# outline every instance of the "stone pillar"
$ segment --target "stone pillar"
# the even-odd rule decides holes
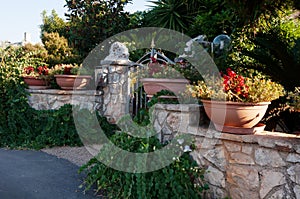
[[[100,76],[104,77],[105,81],[105,85],[103,89],[104,93],[103,92],[102,112],[103,116],[106,116],[111,123],[115,123],[124,115],[129,113],[130,92],[129,81],[129,67],[132,63],[129,59],[129,55],[128,50],[125,45],[119,42],[114,42],[110,49],[110,53],[105,59],[101,61],[101,66],[96,67],[96,81],[98,81]]]

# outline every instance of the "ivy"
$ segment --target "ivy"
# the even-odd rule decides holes
[[[95,158],[93,158],[86,164],[81,167],[79,172],[86,172],[87,174],[84,183],[80,186],[85,186],[86,191],[90,189],[94,184],[97,187],[96,192],[107,198],[199,198],[203,195],[204,191],[208,189],[208,185],[203,182],[204,169],[200,169],[197,164],[188,153],[185,153],[168,166],[156,171],[145,173],[127,173],[113,169],[100,162]],[[111,142],[125,150],[138,153],[146,153],[155,149],[160,149],[165,146],[155,137],[145,138],[138,138],[130,136],[124,132],[114,134],[110,138]]]
[[[62,146],[81,146],[82,144],[75,127],[72,112],[72,107],[69,103],[56,110],[34,110],[28,103],[28,98],[29,93],[27,92],[23,81],[20,77],[23,67],[32,62],[37,61],[36,57],[32,57],[32,52],[26,53],[20,48],[10,47],[6,49],[0,49],[0,131],[0,147],[41,149],[45,147]],[[109,124],[104,117],[98,117],[99,122],[104,131],[112,133],[116,127]]]

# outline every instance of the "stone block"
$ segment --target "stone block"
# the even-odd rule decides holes
[[[205,158],[211,163],[216,166],[218,166],[216,167],[222,171],[225,171],[226,164],[226,160],[223,147],[216,147],[213,149],[209,150],[203,154],[204,159]]]
[[[250,191],[258,192],[259,184],[259,175],[258,170],[254,167],[240,166],[230,165],[228,169],[227,170],[227,179],[228,183],[237,187],[242,190],[243,189]]]
[[[207,194],[206,192],[206,197],[204,198],[219,198],[217,199],[225,198],[229,195],[228,194],[225,189],[220,188],[216,186],[210,185],[209,186],[209,190]]]
[[[167,118],[167,123],[171,128],[174,131],[178,131],[181,124],[183,122],[181,118],[181,115],[177,113],[170,113]]]
[[[242,147],[242,152],[246,154],[251,155],[253,151],[253,147],[252,146],[243,144]]]
[[[269,137],[259,137],[258,140],[257,139],[259,145],[263,147],[272,148],[276,147],[275,146],[274,140],[270,139],[267,138]]]
[[[171,129],[166,126],[164,126],[161,131],[162,134],[163,132],[163,135],[172,135],[174,131],[170,130]]]
[[[205,176],[205,180],[206,178],[210,184],[220,187],[225,188],[225,177],[223,173],[224,172],[222,172],[215,168],[211,166],[210,165],[207,169],[207,170],[204,176]]]
[[[229,152],[237,152],[241,151],[241,147],[242,149],[241,145],[233,142],[224,141],[224,144],[226,148]]]
[[[293,190],[296,197],[296,199],[300,199],[300,186],[298,185],[296,185]]]
[[[159,111],[159,112],[155,114],[158,122],[159,124],[164,126],[165,124],[166,126],[166,119],[168,115],[168,112],[163,111]]]
[[[267,198],[269,199],[281,199],[285,198],[285,194],[286,195],[283,189],[282,188],[276,191],[272,194],[271,195],[271,196]]]
[[[294,163],[300,163],[300,155],[298,154],[290,153],[287,157],[286,161]]]
[[[229,188],[230,198],[235,199],[259,199],[259,195],[258,192],[246,190],[246,189],[234,187],[230,187],[232,188]]]
[[[296,164],[298,165],[294,165],[288,168],[287,172],[289,176],[290,180],[291,180],[299,185],[300,185],[300,164]]]
[[[254,165],[255,163],[252,157],[246,154],[239,152],[233,152],[235,153],[230,153],[230,157],[232,158],[229,159],[229,163],[245,164],[246,165]]]
[[[257,148],[259,149],[255,150],[255,161],[258,165],[263,166],[268,166],[266,165],[273,167],[281,167],[286,165],[282,158],[277,151],[269,149],[261,148]]]
[[[284,174],[281,173],[276,171],[267,170],[263,170],[260,174],[261,176],[261,185],[259,193],[260,193],[260,197],[263,198],[274,188],[280,185],[282,185],[286,183],[286,178],[285,180]]]

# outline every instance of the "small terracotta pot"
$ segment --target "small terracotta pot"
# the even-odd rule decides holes
[[[230,128],[235,129],[240,129],[244,128],[249,129],[254,128],[258,124],[265,114],[267,109],[270,102],[250,103],[237,102],[219,101],[201,100],[203,103],[205,111],[207,115],[214,124],[217,130],[222,131],[225,127],[226,131],[230,131]]]
[[[56,82],[60,87],[62,89],[66,90],[81,89],[85,89],[86,85],[88,85],[91,79],[91,76],[75,75],[54,75],[55,79],[56,77]]]
[[[186,89],[186,87],[189,83],[190,82],[186,79],[178,79],[160,78],[142,78],[140,81],[143,83],[144,89],[147,94],[147,95],[152,96],[158,92],[159,92],[163,90],[167,90],[172,91],[175,95],[181,93],[183,93]]]
[[[49,88],[48,83],[45,79],[39,79],[35,77],[25,76],[27,77],[23,77],[24,82],[27,84],[29,89],[44,89]]]

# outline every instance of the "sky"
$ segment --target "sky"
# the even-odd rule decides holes
[[[64,13],[67,12],[67,8],[65,6],[65,0],[7,0],[2,0],[0,8],[0,41],[9,41],[13,43],[22,41],[24,37],[24,34],[26,31],[28,36],[29,34],[29,38],[32,43],[36,43],[40,42],[40,26],[42,23],[42,19],[41,14],[45,9],[49,16],[54,8],[60,17],[64,18]],[[146,0],[132,0],[132,4],[128,4],[125,9],[126,11],[133,12],[139,10],[144,10],[149,9],[150,3]]]

